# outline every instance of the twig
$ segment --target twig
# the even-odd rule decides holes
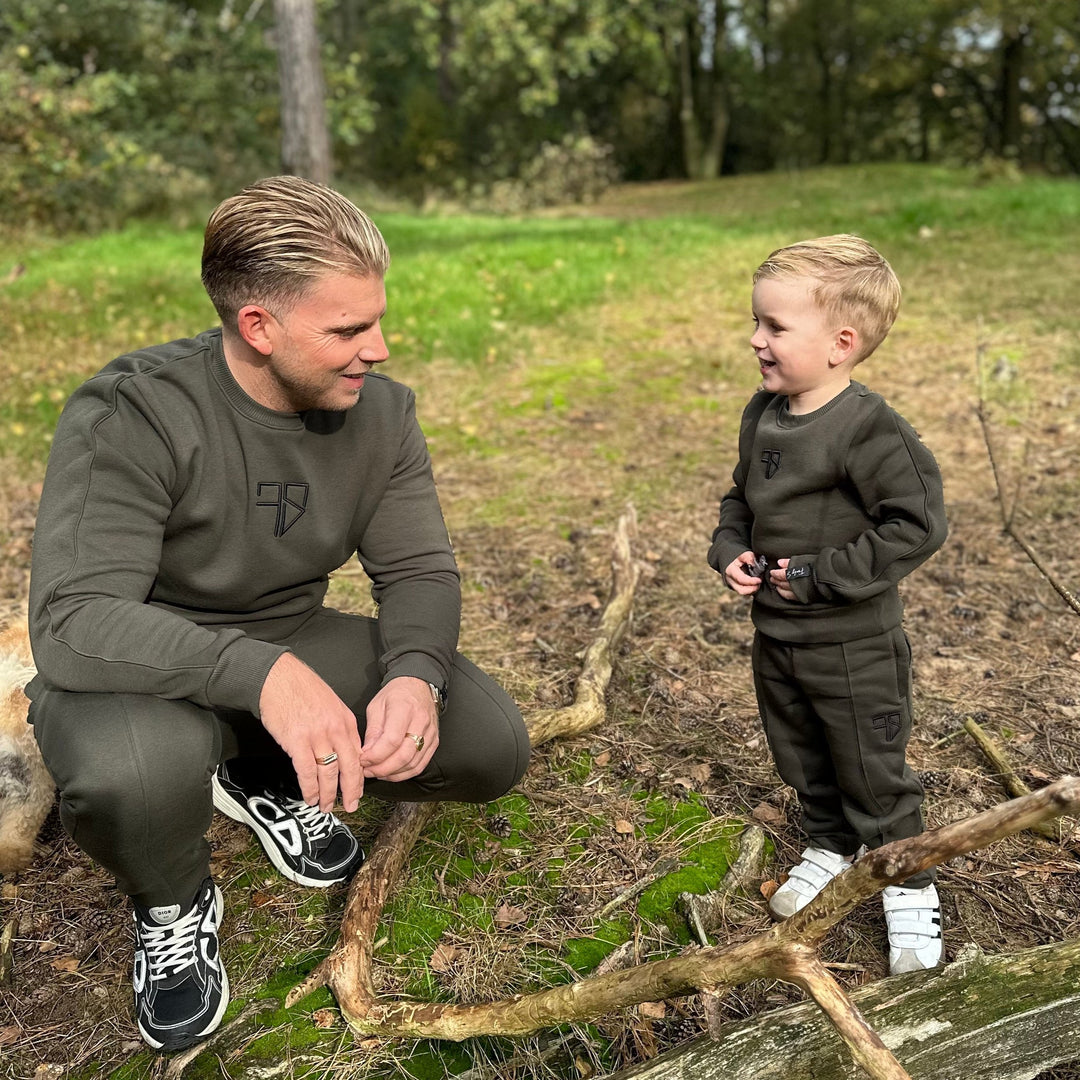
[[[9,920],[0,936],[0,986],[6,985],[10,981],[13,970],[13,940],[18,933],[19,921],[18,916],[14,916]]]
[[[1019,778],[1003,751],[986,731],[971,717],[964,719],[964,729],[970,734],[993,767],[997,775],[1010,795],[1016,799],[1031,793],[1031,789]],[[1042,822],[1031,830],[1047,839],[1057,843],[1060,839],[1060,830],[1056,822]]]
[[[978,343],[976,349],[977,390],[978,396],[977,413],[993,474],[1004,531],[1024,552],[1032,563],[1074,613],[1080,615],[1080,599],[1060,582],[1044,564],[1038,554],[1027,541],[1020,536],[1013,524],[1018,503],[1018,496],[1014,497],[1011,506],[1007,506],[1001,477],[990,436],[988,411],[983,392],[983,367],[982,360],[985,353],[985,344]]]
[[[658,861],[652,869],[616,896],[597,912],[595,917],[601,919],[605,918],[624,904],[641,894],[654,882],[677,869],[678,864],[675,859],[663,858]]]
[[[264,998],[248,1005],[230,1021],[220,1027],[205,1040],[170,1058],[167,1067],[162,1075],[162,1080],[179,1080],[184,1074],[188,1066],[209,1049],[215,1049],[225,1044],[239,1043],[248,1029],[253,1028],[262,1014],[279,1009],[281,1005],[280,999],[272,998]]]

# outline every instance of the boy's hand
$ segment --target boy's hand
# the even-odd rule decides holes
[[[729,564],[724,573],[725,582],[736,592],[742,595],[752,595],[760,588],[762,583],[760,577],[755,576],[749,571],[757,559],[752,551],[745,551]]]
[[[769,581],[780,597],[786,600],[795,601],[796,597],[790,586],[786,574],[786,569],[790,561],[787,557],[777,561],[777,569],[769,570]]]

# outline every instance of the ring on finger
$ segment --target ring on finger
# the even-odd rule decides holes
[[[418,753],[422,752],[425,741],[424,736],[406,732],[406,737],[414,742],[417,754]]]
[[[317,762],[322,765],[327,766],[332,764],[338,760],[338,754],[333,752],[321,757],[317,757]]]

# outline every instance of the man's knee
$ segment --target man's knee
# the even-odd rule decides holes
[[[137,815],[143,818],[178,813],[187,814],[209,794],[209,776],[216,763],[216,749],[220,742],[211,714],[187,702],[137,695],[80,694],[49,690],[34,702],[31,717],[45,763],[60,791],[63,811],[68,819],[92,815],[101,822]]]

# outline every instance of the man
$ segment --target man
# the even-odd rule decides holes
[[[61,820],[77,844],[111,873],[134,904],[136,1017],[148,1044],[168,1051],[190,1045],[218,1026],[229,996],[216,938],[223,900],[210,877],[206,832],[214,807],[252,827],[279,872],[316,888],[346,880],[365,857],[351,831],[331,813],[339,790],[345,811],[354,811],[365,789],[387,799],[489,801],[508,791],[525,770],[529,743],[518,709],[493,681],[456,652],[460,610],[459,579],[410,391],[375,370],[389,356],[382,331],[388,251],[374,223],[337,192],[292,176],[259,181],[217,207],[206,228],[201,274],[222,329],[119,357],[74,393],[57,427],[38,514],[30,594],[31,637],[39,675],[28,689],[35,734],[60,793]],[[327,575],[355,552],[372,580],[377,620],[324,608]]]

